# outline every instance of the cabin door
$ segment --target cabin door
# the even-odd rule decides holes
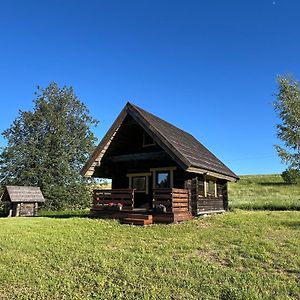
[[[134,208],[141,208],[148,209],[152,208],[152,177],[149,173],[145,174],[146,173],[143,173],[139,174],[134,174],[134,176],[131,176],[130,180],[131,180],[130,184],[131,188],[135,189],[134,204]]]

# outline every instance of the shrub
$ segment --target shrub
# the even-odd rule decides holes
[[[300,170],[294,169],[286,169],[281,175],[284,181],[289,184],[295,184],[300,183]]]
[[[0,217],[4,217],[8,216],[10,208],[10,203],[8,202],[0,202]]]

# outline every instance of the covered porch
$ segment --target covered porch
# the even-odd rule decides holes
[[[100,190],[93,190],[93,204],[91,210],[91,216],[95,217],[117,219],[124,223],[143,225],[148,225],[154,223],[171,223],[192,219],[189,191],[187,189],[169,188],[159,188],[152,191],[152,200],[149,207],[135,207],[135,202],[136,196],[140,196],[135,189],[122,189]]]

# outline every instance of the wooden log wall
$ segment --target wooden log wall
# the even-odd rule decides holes
[[[34,202],[23,202],[19,203],[13,203],[9,215],[12,216],[16,216],[27,217],[37,216],[38,208],[38,203]]]
[[[167,210],[167,212],[188,212],[189,210],[189,191],[185,189],[170,188],[168,189],[153,189],[153,207],[155,207],[160,204],[165,206]]]
[[[123,210],[132,210],[134,206],[134,189],[115,189],[111,190],[94,190],[93,193],[93,205],[92,209],[98,210],[102,210],[105,209],[105,206],[111,204],[118,205],[118,203],[122,204],[123,206]]]
[[[22,216],[34,216],[36,215],[35,210],[35,203],[21,203],[20,206],[20,210],[19,215]]]
[[[191,210],[193,215],[195,215],[207,212],[218,211],[224,210],[228,209],[227,183],[227,181],[217,180],[216,185],[217,183],[217,197],[205,197],[204,188],[204,180],[196,177],[192,179],[186,180],[185,184],[185,188],[190,190],[191,198]]]
[[[166,212],[154,211],[153,219],[154,217],[154,222],[165,223],[170,223],[182,221],[191,219],[192,215],[189,208],[189,191],[186,189],[171,188],[169,189],[153,189],[153,208],[160,204],[164,205],[166,208]]]

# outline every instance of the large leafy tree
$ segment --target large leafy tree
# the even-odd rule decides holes
[[[290,77],[279,76],[277,79],[278,85],[278,91],[276,95],[276,100],[274,103],[275,109],[282,122],[277,125],[277,135],[282,141],[284,145],[274,145],[282,161],[288,165],[288,172],[295,174],[300,174],[300,90],[298,81]]]
[[[21,111],[10,127],[2,133],[7,141],[7,145],[3,150],[0,156],[0,181],[2,186],[7,184],[26,185],[35,185],[41,187],[46,199],[46,207],[54,209],[60,209],[70,207],[78,207],[88,205],[89,197],[85,179],[79,173],[80,169],[93,149],[96,138],[89,127],[97,125],[97,121],[91,117],[87,108],[75,95],[72,87],[60,87],[53,81],[46,89],[38,87],[33,111]]]

